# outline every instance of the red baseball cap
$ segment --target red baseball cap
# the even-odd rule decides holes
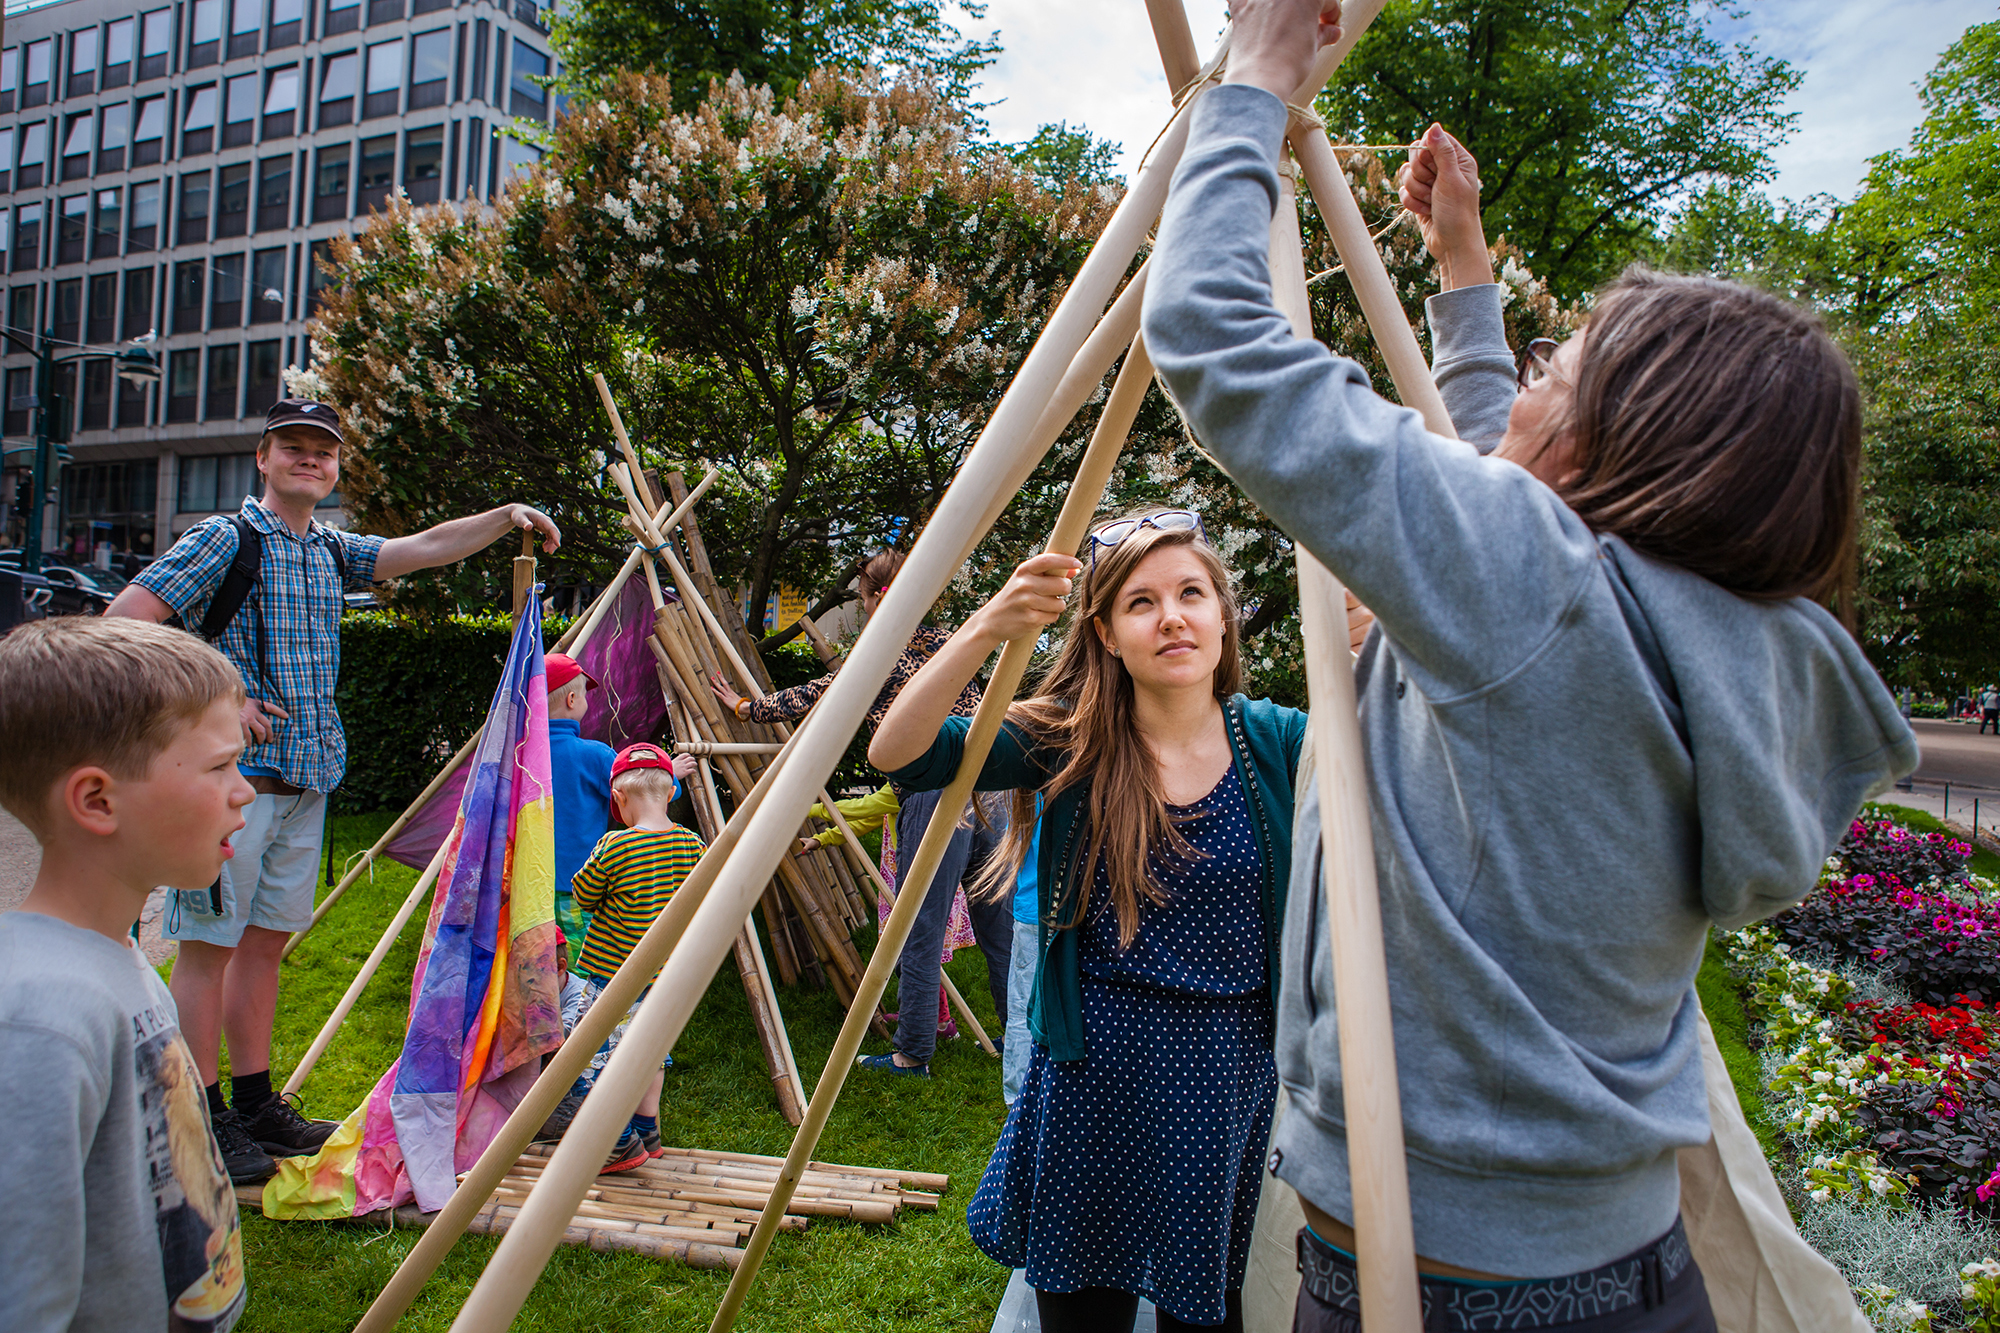
[[[590,688],[598,687],[599,682],[581,667],[571,656],[561,653],[549,653],[545,657],[546,688],[553,692],[567,686],[580,675],[587,681]]]
[[[649,743],[634,743],[617,754],[610,774],[614,779],[624,772],[635,769],[652,768],[666,770],[671,775],[672,759],[663,747]]]

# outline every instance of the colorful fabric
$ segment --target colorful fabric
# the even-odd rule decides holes
[[[575,907],[573,894],[568,892],[557,892],[555,900],[556,917],[564,940],[567,959],[572,968],[581,954],[584,940],[592,915]]]
[[[571,884],[575,907],[592,914],[576,970],[587,976],[608,979],[617,972],[700,858],[704,845],[692,830],[675,826],[662,830],[624,829],[607,832]]]
[[[290,783],[318,792],[332,792],[345,773],[346,740],[334,699],[341,661],[339,627],[344,591],[369,588],[385,538],[344,532],[314,521],[304,538],[256,500],[246,498],[239,515],[264,536],[259,581],[216,644],[242,674],[250,697],[276,703],[291,715],[275,721],[273,741],[249,746],[242,758],[244,766],[274,770]],[[189,628],[199,625],[237,552],[237,534],[230,517],[218,515],[200,521],[133,580],[171,606]],[[331,551],[336,544],[344,550],[347,577],[343,586]]]
[[[950,632],[934,626],[920,625],[913,633],[866,716],[867,727],[872,734],[904,686],[950,638]],[[770,694],[749,704],[750,721],[766,724],[801,719],[830,687],[837,669],[811,681]],[[953,715],[969,717],[975,713],[981,696],[977,684],[967,683],[952,707]]]
[[[412,1200],[427,1212],[439,1209],[539,1074],[540,1060],[562,1042],[558,987],[559,930],[554,915],[553,826],[547,709],[539,602],[533,598],[520,621],[469,772],[457,821],[448,837],[413,982],[408,1030],[401,1056],[317,1156],[286,1160],[264,1190],[263,1212],[275,1218],[320,1218],[368,1213]]]

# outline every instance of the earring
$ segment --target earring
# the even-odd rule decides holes
[[[1110,647],[1110,654],[1115,658],[1120,657],[1120,651],[1114,647]]]

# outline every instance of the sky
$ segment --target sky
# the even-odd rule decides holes
[[[1800,199],[1820,192],[1851,198],[1860,183],[1869,157],[1903,145],[1922,115],[1916,87],[1947,45],[1972,24],[2000,18],[2000,5],[1990,0],[1867,0],[1745,0],[1741,19],[1716,21],[1718,36],[1746,42],[1805,71],[1805,79],[1785,107],[1800,114],[1792,139],[1774,154],[1778,176],[1766,189],[1776,196]],[[1121,144],[1120,170],[1129,175],[1165,118],[1170,96],[1140,0],[990,0],[986,21],[961,23],[966,31],[998,29],[1005,51],[978,87],[996,139],[1025,140],[1043,123],[1065,120]],[[1186,0],[1191,26],[1205,54],[1224,23],[1225,0]]]

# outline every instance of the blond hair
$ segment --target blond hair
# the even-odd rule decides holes
[[[626,796],[659,801],[663,805],[670,804],[677,794],[678,784],[669,770],[660,768],[633,768],[620,773],[611,780],[611,789]]]
[[[216,650],[191,633],[136,619],[63,617],[24,624],[0,640],[0,778],[0,802],[39,835],[44,834],[50,789],[66,774],[83,765],[98,765],[117,778],[141,779],[157,755],[218,699],[241,700],[245,695],[238,670]]]

